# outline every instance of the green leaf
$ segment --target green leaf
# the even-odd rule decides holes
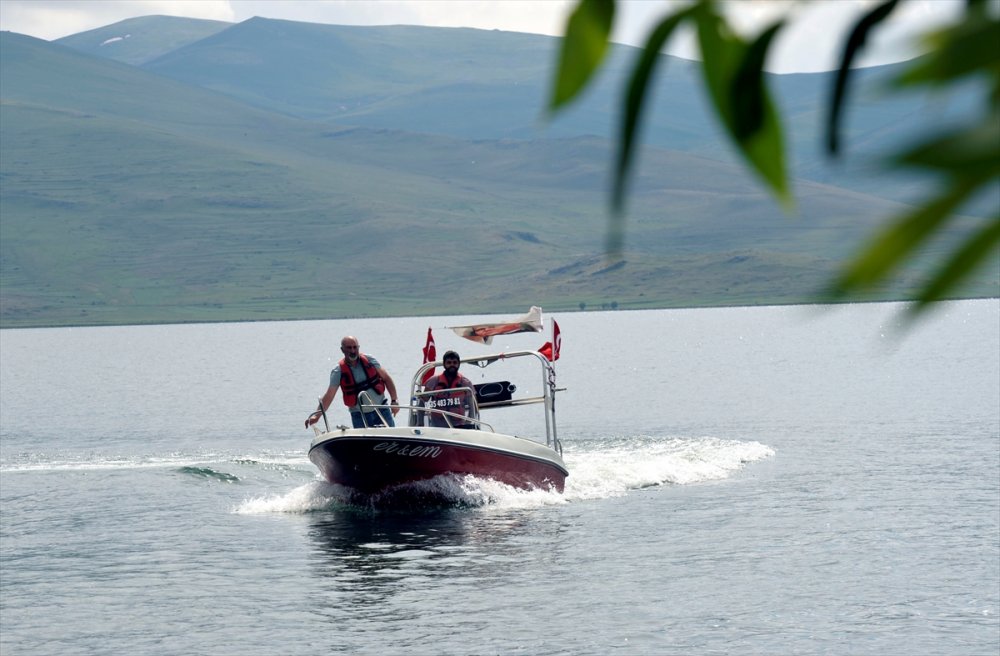
[[[702,60],[702,68],[704,80],[715,109],[727,130],[732,132],[733,118],[731,114],[733,104],[729,102],[730,83],[736,69],[747,48],[731,30],[723,18],[715,10],[712,2],[702,2],[692,7],[692,14],[696,20],[698,37]]]
[[[955,209],[976,189],[977,184],[963,181],[953,185],[937,198],[912,212],[901,216],[874,238],[864,250],[849,265],[828,291],[827,296],[835,300],[840,299],[851,293],[871,288],[889,276],[892,271],[930,236],[946,223]]]
[[[685,10],[668,17],[659,23],[649,36],[643,49],[640,53],[629,81],[622,120],[612,198],[612,207],[617,215],[623,212],[626,183],[633,159],[634,145],[639,128],[642,111],[656,66],[661,59],[660,53],[673,31],[691,13]]]
[[[904,87],[927,83],[939,84],[952,81],[965,76],[989,71],[995,77],[1000,73],[1000,22],[985,13],[968,11],[961,22],[955,26],[932,35],[929,40],[930,53],[914,61],[914,66],[903,73],[896,81],[897,86]]]
[[[940,135],[896,156],[893,161],[897,165],[905,165],[938,170],[960,176],[983,179],[1000,175],[1000,112],[993,111],[977,124],[970,127],[965,127]]]
[[[762,128],[747,141],[741,143],[741,148],[745,156],[768,184],[786,212],[793,211],[794,203],[788,182],[783,135],[778,114],[770,100],[766,98],[764,121]]]
[[[555,111],[577,96],[591,79],[600,66],[607,51],[615,12],[615,0],[581,0],[567,22],[566,33],[561,47],[555,82],[552,86],[553,94],[549,103],[549,111]]]
[[[889,16],[897,4],[898,0],[887,0],[863,16],[854,26],[846,42],[837,74],[835,78],[832,99],[830,103],[826,132],[827,136],[827,150],[830,155],[837,155],[839,151],[839,131],[842,109],[846,101],[849,78],[851,74],[851,66],[856,56],[863,48],[870,31]]]
[[[702,68],[713,105],[727,132],[741,154],[788,210],[791,206],[792,198],[789,192],[784,152],[783,135],[778,115],[762,83],[751,92],[757,98],[756,102],[763,118],[758,129],[749,135],[741,135],[737,130],[736,110],[741,105],[734,96],[737,75],[743,66],[750,72],[758,61],[762,65],[767,46],[774,33],[762,35],[755,44],[757,53],[737,36],[709,2],[703,2],[692,8],[692,14],[696,19],[700,49],[703,60]],[[777,31],[780,23],[771,29]],[[750,64],[744,64],[750,58]]]
[[[966,240],[964,244],[956,250],[921,292],[916,303],[910,308],[912,315],[920,312],[930,303],[946,299],[955,291],[964,279],[992,255],[996,255],[994,249],[1000,248],[1000,214],[990,218],[986,227]]]
[[[764,86],[764,74],[763,69],[768,48],[775,35],[784,25],[784,21],[778,21],[766,30],[750,45],[739,66],[733,79],[730,93],[733,101],[734,135],[739,142],[747,140],[763,127],[765,119],[767,96]]]

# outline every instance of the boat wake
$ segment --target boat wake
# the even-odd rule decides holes
[[[567,481],[565,496],[570,500],[596,499],[623,495],[632,490],[668,485],[688,485],[725,479],[740,471],[747,465],[773,456],[774,449],[755,441],[724,440],[710,437],[696,438],[628,437],[584,443],[586,447],[565,455],[571,474]]]
[[[229,483],[235,483],[240,481],[239,477],[223,471],[219,471],[210,467],[196,466],[184,466],[175,470],[179,473],[189,475],[198,478],[213,480]]]
[[[245,478],[220,469],[225,468],[241,471],[291,471],[305,467],[309,464],[302,451],[296,450],[288,453],[281,452],[258,454],[251,457],[243,454],[218,452],[139,454],[59,453],[52,454],[38,453],[22,453],[0,460],[0,473],[116,471],[127,472],[134,470],[170,470],[198,478],[216,479],[229,482]]]
[[[491,480],[467,476],[444,475],[430,480],[409,484],[375,495],[360,495],[349,488],[316,480],[282,494],[245,500],[233,510],[240,514],[299,513],[337,509],[390,509],[398,510],[452,507],[518,509],[564,504],[569,502],[623,496],[631,490],[670,485],[688,485],[725,479],[740,471],[748,464],[771,457],[775,453],[770,447],[755,441],[724,440],[715,438],[662,438],[629,436],[599,441],[569,443],[564,456],[571,472],[563,493],[544,489],[522,490]]]
[[[660,486],[695,484],[728,479],[750,464],[774,456],[772,448],[755,441],[726,440],[709,437],[702,438],[627,435],[604,439],[567,441],[564,457],[570,471],[563,494],[545,489],[521,490],[492,480],[466,476],[444,475],[371,496],[359,495],[349,488],[320,481],[302,451],[256,453],[252,454],[219,452],[115,455],[107,454],[20,454],[0,461],[0,474],[43,472],[89,471],[117,471],[122,473],[167,471],[193,480],[226,484],[282,486],[300,481],[296,487],[267,496],[244,499],[232,510],[240,514],[301,513],[333,509],[396,509],[471,508],[522,509],[621,496],[635,490]]]

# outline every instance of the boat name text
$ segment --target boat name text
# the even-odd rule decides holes
[[[400,444],[396,442],[382,442],[377,444],[372,448],[376,451],[383,451],[402,456],[436,458],[441,452],[441,448],[436,446]]]

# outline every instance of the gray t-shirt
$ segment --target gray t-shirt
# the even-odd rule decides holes
[[[359,382],[367,380],[367,376],[359,358],[353,365],[350,365],[354,380]],[[330,387],[339,387],[342,373],[338,362],[338,365],[331,370],[330,379]],[[363,354],[368,360],[370,365],[376,369],[381,368],[378,360],[369,354]],[[360,412],[358,405],[356,404],[349,408],[349,412]],[[379,396],[372,388],[370,391],[372,396],[377,398]],[[379,404],[387,404],[384,395]]]

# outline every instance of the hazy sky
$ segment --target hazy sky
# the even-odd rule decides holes
[[[239,22],[254,16],[309,22],[360,25],[402,24],[477,28],[561,35],[567,13],[574,4],[571,0],[0,0],[0,28],[49,40],[114,23],[130,17],[159,14]],[[793,29],[786,28],[773,47],[768,69],[779,72],[828,70],[835,67],[846,30],[863,11],[877,3],[871,0],[727,0],[723,4],[737,26],[752,34],[779,15],[793,11]],[[893,22],[884,29],[865,64],[888,63],[918,55],[914,35],[951,21],[960,13],[965,0],[908,0],[897,9]],[[619,0],[614,41],[640,46],[655,19],[684,4],[687,0]],[[668,52],[690,58],[698,57],[689,34],[672,40]]]

